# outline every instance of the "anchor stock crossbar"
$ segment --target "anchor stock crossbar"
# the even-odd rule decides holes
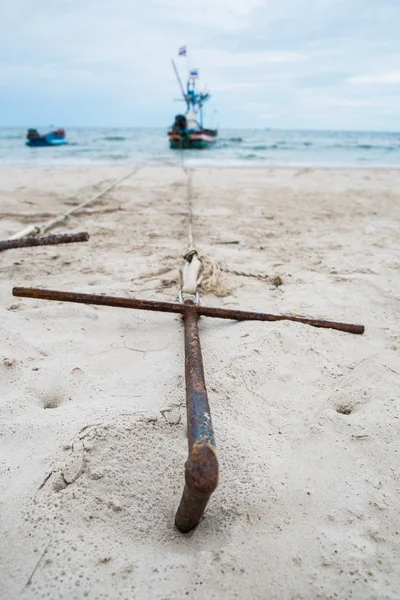
[[[116,297],[31,288],[14,287],[13,296],[98,305],[183,314],[185,338],[185,375],[186,385],[187,431],[189,454],[185,467],[185,487],[175,519],[175,525],[184,534],[197,526],[203,514],[209,499],[218,484],[218,465],[212,423],[205,382],[198,328],[198,317],[203,316],[241,321],[246,320],[269,321],[289,320],[317,327],[328,328],[355,334],[364,334],[364,326],[288,315],[276,315],[200,306],[188,300],[182,303],[159,302]]]
[[[99,295],[32,288],[13,287],[13,296],[59,301],[108,306],[160,312],[183,314],[188,308],[180,303],[163,302]],[[201,316],[241,321],[251,320],[262,321],[278,321],[285,320],[297,322],[320,328],[328,328],[355,334],[363,334],[365,329],[363,325],[351,324],[290,315],[278,315],[229,309],[216,308],[197,305],[192,305],[189,309]]]

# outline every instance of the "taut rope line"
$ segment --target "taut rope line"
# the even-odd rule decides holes
[[[127,174],[117,180],[112,184],[103,190],[66,212],[40,225],[31,225],[14,234],[7,239],[12,240],[16,240],[31,235],[36,235],[45,233],[57,225],[66,221],[74,213],[79,211],[96,200],[100,198],[117,186],[119,184],[134,175],[140,168],[136,167]]]
[[[192,174],[192,170],[184,167],[184,171],[187,176],[187,198],[188,220],[188,253],[189,253],[196,249],[194,248],[193,233],[193,191]]]
[[[227,270],[222,268],[211,256],[202,255],[200,256],[195,244],[193,233],[193,222],[194,218],[193,207],[193,169],[186,167],[183,160],[183,150],[181,153],[181,165],[183,170],[187,177],[187,190],[186,202],[187,206],[188,250],[184,257],[185,263],[182,272],[182,289],[179,295],[179,299],[182,300],[182,293],[190,294],[195,296],[195,300],[198,304],[199,299],[197,289],[200,284],[203,292],[213,294],[221,297],[229,295],[230,290],[221,280],[221,272]]]
[[[200,256],[195,246],[193,236],[193,169],[185,166],[184,161],[184,151],[180,148],[180,159],[181,167],[187,177],[187,209],[188,219],[187,223],[188,229],[188,250],[184,257],[185,263],[182,273],[182,281],[183,279],[182,292],[195,295],[198,302],[198,296],[197,287],[202,284],[203,291],[210,291],[218,296],[225,296],[230,293],[230,289],[220,281],[221,272],[234,274],[238,276],[242,276],[254,278],[261,280],[268,281],[277,287],[282,284],[282,279],[278,276],[273,276],[263,273],[253,272],[221,265],[209,256]]]
[[[192,170],[184,166],[183,159],[183,151],[182,154],[182,168],[187,177],[187,194],[188,234],[188,247],[187,252],[184,257],[185,258],[185,262],[182,273],[182,289],[180,293],[180,300],[183,293],[186,294],[194,295],[197,303],[198,301],[198,296],[197,287],[200,282],[199,275],[201,267],[201,262],[198,256],[198,253],[194,245],[193,232],[193,195]]]

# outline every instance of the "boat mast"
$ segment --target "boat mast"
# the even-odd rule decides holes
[[[184,88],[181,80],[175,63],[173,59],[171,59],[171,60],[176,77],[184,99],[185,100],[187,105],[187,109],[189,109],[189,105],[188,96],[189,95],[185,94]]]
[[[196,107],[198,107],[199,121],[200,128],[203,128],[203,104],[210,98],[210,94],[207,91],[207,84],[202,92],[196,94],[195,83],[195,77],[197,77],[197,70],[193,76],[190,72],[186,85],[186,93],[174,60],[172,58],[171,61],[184,101],[185,100],[188,112],[192,107],[197,114]]]

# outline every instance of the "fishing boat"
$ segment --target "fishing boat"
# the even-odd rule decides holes
[[[211,95],[204,90],[203,92],[197,92],[196,87],[196,82],[198,75],[198,70],[190,70],[185,91],[175,63],[172,59],[172,63],[183,98],[186,103],[186,110],[185,114],[179,114],[175,116],[174,122],[171,128],[168,132],[169,141],[171,149],[200,149],[205,148],[216,142],[218,134],[217,129],[208,129],[203,126],[203,104],[210,99]]]
[[[65,129],[59,129],[50,132],[44,135],[40,135],[36,129],[29,129],[27,133],[27,138],[26,145],[34,147],[53,146],[57,146],[69,144],[65,138]]]

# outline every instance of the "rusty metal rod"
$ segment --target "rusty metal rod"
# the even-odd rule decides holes
[[[278,315],[209,307],[194,305],[189,307],[179,303],[152,301],[102,295],[98,295],[31,288],[13,287],[13,296],[50,300],[109,306],[142,310],[183,314],[189,310],[203,316],[241,321],[253,320],[258,321],[279,321],[284,320],[302,323],[315,327],[332,329],[355,334],[363,334],[365,329],[363,325],[352,324],[288,315]]]
[[[185,485],[180,504],[175,517],[175,526],[183,533],[187,533],[197,526],[203,514],[212,492],[216,489],[218,482],[218,464],[209,404],[207,395],[197,321],[198,321],[198,312],[193,310],[194,303],[187,300],[183,306],[185,345],[185,369],[186,391],[187,421],[187,432],[189,451],[188,459],[185,465]]]
[[[86,232],[79,232],[81,233],[67,234],[63,234],[44,236],[39,237],[35,236],[12,240],[0,241],[0,251],[17,248],[39,246],[63,244],[79,242],[85,242],[89,240],[89,234]]]

